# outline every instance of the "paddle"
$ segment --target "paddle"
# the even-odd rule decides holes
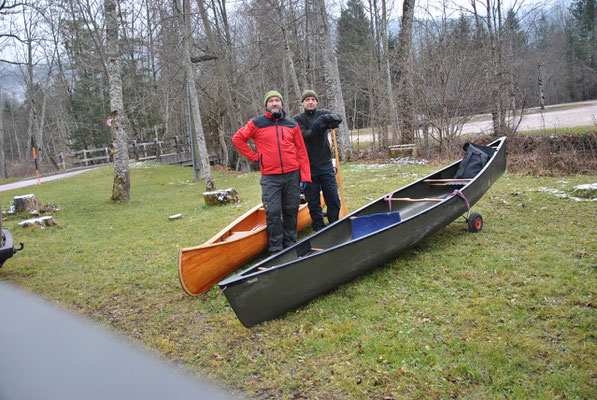
[[[340,165],[338,153],[336,136],[335,129],[332,129],[333,139],[335,151],[336,164],[337,172],[337,176],[336,176],[338,187],[340,188],[341,200],[341,205],[339,213],[339,218],[343,218],[345,216],[349,214],[349,212],[345,204],[341,176],[340,169]]]

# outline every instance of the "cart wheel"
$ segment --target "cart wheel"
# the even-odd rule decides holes
[[[483,225],[483,219],[481,215],[477,213],[472,213],[468,219],[468,227],[470,232],[478,232],[482,229]]]

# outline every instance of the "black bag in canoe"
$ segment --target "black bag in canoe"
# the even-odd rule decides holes
[[[495,151],[493,147],[474,144],[466,141],[462,148],[466,153],[465,157],[462,160],[454,178],[459,179],[465,179],[474,178],[484,167]]]

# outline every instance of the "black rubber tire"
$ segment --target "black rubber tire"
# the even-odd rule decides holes
[[[477,232],[481,231],[481,230],[483,226],[483,219],[480,213],[473,213],[469,216],[468,221],[468,227],[469,231],[474,233]]]

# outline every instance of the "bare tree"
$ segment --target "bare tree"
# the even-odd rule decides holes
[[[114,143],[114,178],[113,185],[112,200],[130,200],[130,176],[128,162],[128,148],[127,143],[128,135],[127,131],[128,121],[126,114],[124,113],[120,59],[120,54],[118,45],[119,33],[119,27],[116,6],[116,0],[104,0],[104,4],[106,27],[106,51],[109,83],[110,89],[110,115],[112,119],[112,131]]]
[[[194,72],[191,60],[191,38],[190,7],[189,0],[183,0],[183,5],[184,9],[181,13],[176,0],[174,0],[175,7],[178,11],[181,24],[183,31],[182,39],[183,57],[182,61],[185,74],[186,83],[191,105],[191,113],[197,148],[194,156],[199,158],[204,177],[207,191],[211,191],[215,190],[215,183],[212,177],[208,151],[207,148],[201,120],[201,116]]]
[[[323,53],[324,75],[327,89],[332,105],[332,111],[341,115],[344,121],[346,121],[345,106],[340,81],[336,56],[333,50],[331,39],[331,32],[324,0],[314,0],[316,10],[318,15],[317,20],[319,27],[320,37],[323,43]],[[340,125],[339,129],[340,133],[340,147],[339,152],[342,158],[346,160],[347,152],[351,153],[349,132],[346,122]]]
[[[201,18],[211,51],[216,57],[215,64],[219,86],[224,96],[225,103],[231,126],[241,126],[242,124],[234,104],[229,84],[230,79],[227,79],[224,68],[225,60],[224,52],[220,51],[213,32],[211,26],[203,0],[196,0]],[[220,127],[218,130],[220,146],[222,147],[222,152],[225,156],[224,164],[227,165],[228,161],[228,148],[223,129]]]
[[[401,98],[401,110],[402,136],[401,138],[403,143],[414,143],[414,121],[415,117],[414,108],[413,80],[411,72],[411,65],[412,59],[411,54],[412,50],[412,32],[415,4],[415,0],[404,0],[403,5],[402,21],[399,42],[399,61],[398,65],[400,82],[399,87],[399,91]]]
[[[4,126],[4,106],[2,89],[0,87],[0,179],[6,179],[7,176],[6,171],[6,162],[5,158],[4,139],[5,135]]]

